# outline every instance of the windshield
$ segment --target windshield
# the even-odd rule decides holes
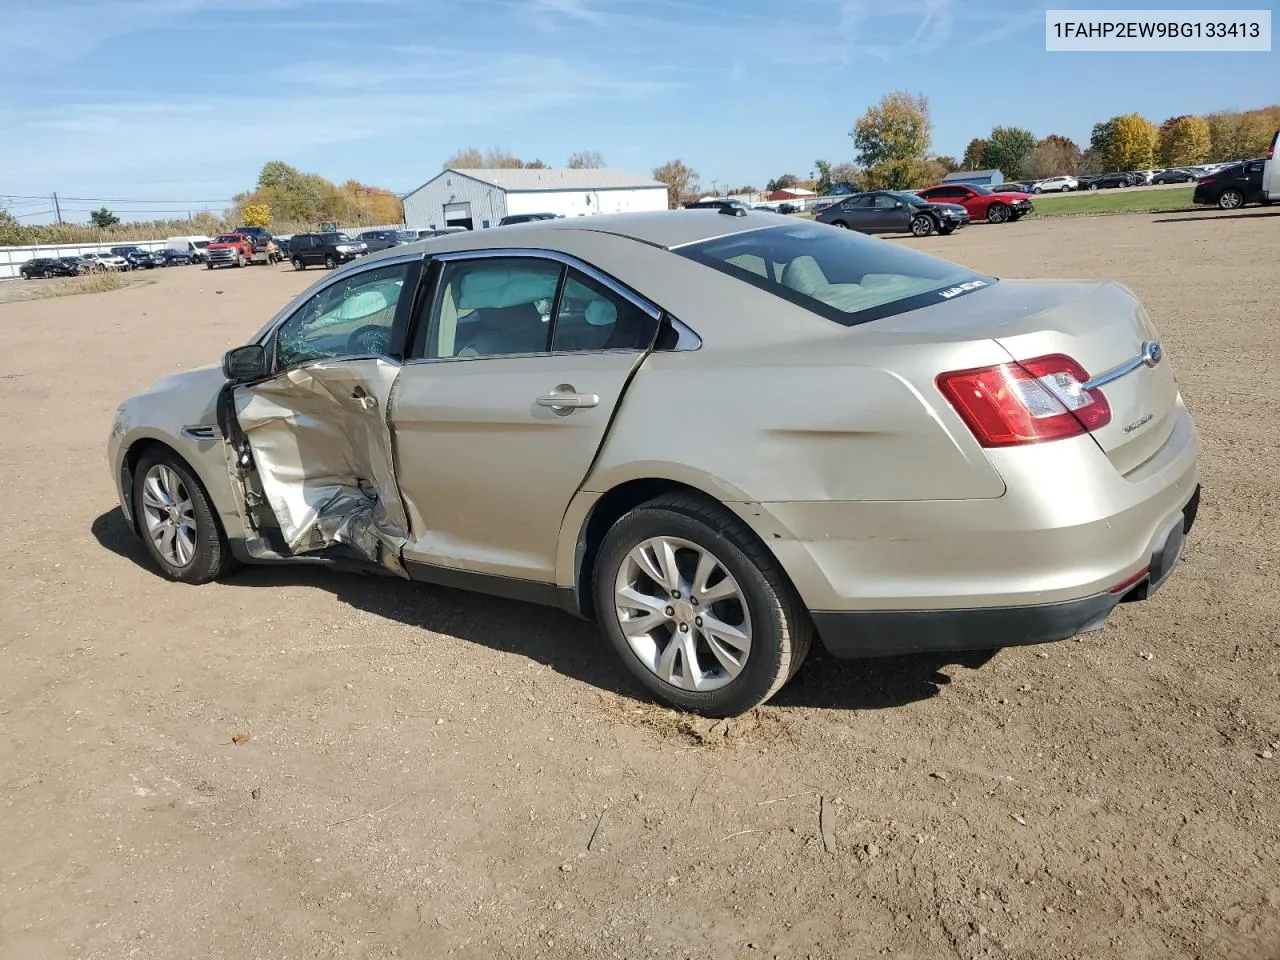
[[[220,243],[237,243],[241,241],[241,236],[233,234],[229,234],[227,235],[221,235],[213,242]]]
[[[928,204],[924,199],[913,193],[902,191],[890,191],[890,195],[897,199],[912,205],[919,206],[924,206]]]
[[[977,184],[965,184],[975,192],[981,195],[993,195],[993,191],[989,188],[985,186]]]
[[[775,227],[731,235],[676,248],[675,252],[841,324],[849,327],[959,297],[996,282],[952,263],[852,231],[832,230],[824,225]]]
[[[210,241],[204,240],[199,241],[195,241],[194,244],[197,248],[204,249],[209,245]]]

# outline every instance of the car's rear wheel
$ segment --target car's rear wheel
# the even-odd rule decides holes
[[[1095,183],[1088,184],[1088,190],[1095,191],[1099,189],[1099,185]]]
[[[324,265],[328,270],[336,269],[337,265],[336,258],[330,254],[325,256],[324,261]]]
[[[987,216],[988,222],[995,224],[1000,224],[1005,222],[1009,219],[1010,209],[1006,204],[1000,203],[995,203],[989,208]]]
[[[212,581],[231,567],[232,559],[223,532],[204,489],[187,464],[171,452],[159,450],[143,456],[134,474],[133,493],[134,513],[147,550],[163,575],[171,579],[196,584]]]
[[[767,701],[793,676],[809,651],[813,630],[809,617],[778,563],[739,520],[719,505],[687,495],[670,495],[644,503],[619,519],[604,537],[596,563],[594,585],[595,607],[603,634],[630,673],[657,698],[677,708],[710,716],[734,716]]]
[[[295,270],[301,271],[306,269],[306,263],[299,257],[296,256],[292,258],[292,264]]]
[[[925,237],[929,236],[934,232],[936,225],[933,219],[926,214],[921,214],[912,219],[910,226],[911,232],[915,237]]]
[[[1234,188],[1228,188],[1220,194],[1217,201],[1217,205],[1222,209],[1233,210],[1243,206],[1244,202],[1244,197],[1241,191]]]

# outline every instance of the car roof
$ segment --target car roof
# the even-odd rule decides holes
[[[598,215],[537,221],[510,225],[499,230],[470,230],[418,241],[423,250],[446,252],[486,249],[497,247],[524,247],[556,249],[565,235],[608,234],[667,249],[738,233],[796,223],[793,217],[761,211],[747,211],[743,216],[732,216],[708,209],[678,210]],[[406,244],[361,260],[387,259],[402,255],[416,244]]]

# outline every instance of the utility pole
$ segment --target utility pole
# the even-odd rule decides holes
[[[58,198],[56,192],[52,194],[52,200],[58,225],[62,225],[63,221],[61,216]]]

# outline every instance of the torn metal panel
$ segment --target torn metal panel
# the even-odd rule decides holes
[[[319,550],[342,543],[404,577],[399,554],[408,536],[408,524],[396,482],[390,432],[386,419],[389,398],[401,367],[380,358],[317,363],[290,370],[266,382],[235,390],[236,419],[250,446],[263,491],[289,550],[295,554]]]

